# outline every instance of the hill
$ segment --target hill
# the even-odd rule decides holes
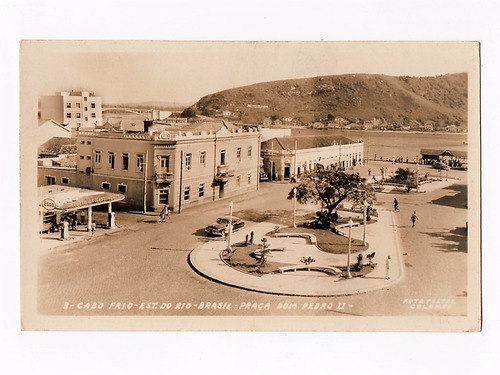
[[[222,91],[203,97],[194,105],[199,113],[209,116],[231,116],[246,123],[261,123],[265,118],[294,120],[301,124],[340,118],[352,123],[369,121],[375,118],[397,127],[401,126],[430,123],[438,127],[455,125],[467,130],[467,73],[459,73],[432,77],[418,77],[359,74],[340,75],[266,82]]]

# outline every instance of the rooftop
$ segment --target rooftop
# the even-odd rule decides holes
[[[302,136],[298,136],[278,137],[272,138],[262,143],[262,150],[295,150],[295,141],[297,144],[297,150],[316,148],[327,147],[335,145],[343,145],[357,143],[359,143],[344,136],[338,135],[306,135]]]

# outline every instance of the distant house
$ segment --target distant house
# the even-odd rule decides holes
[[[448,125],[445,127],[445,131],[454,133],[459,131],[458,130],[458,129],[456,125]]]
[[[272,120],[269,118],[264,118],[262,121],[262,125],[267,126],[273,125],[272,124]]]
[[[298,136],[276,137],[265,140],[261,144],[261,156],[263,160],[263,172],[273,180],[286,181],[306,171],[321,168],[333,168],[338,167],[345,168],[358,165],[362,163],[364,158],[364,144],[360,141],[354,141],[346,137],[338,135],[308,135],[304,136]]]
[[[466,161],[468,155],[467,151],[452,150],[436,149],[421,149],[420,152],[423,160],[428,162],[439,161],[455,160]]]

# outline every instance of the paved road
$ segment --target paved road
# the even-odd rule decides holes
[[[217,217],[227,213],[228,202],[219,202],[199,208],[187,209],[180,215],[173,215],[170,223],[156,224],[156,216],[125,213],[117,213],[117,223],[127,223],[127,230],[81,242],[73,246],[44,252],[39,256],[39,313],[58,315],[283,315],[464,315],[466,311],[466,268],[467,248],[464,228],[466,219],[466,172],[453,171],[450,176],[462,178],[448,188],[420,194],[398,195],[401,211],[395,214],[404,255],[406,277],[401,283],[383,290],[349,297],[286,297],[247,291],[219,284],[197,274],[187,262],[189,251],[206,240],[202,229]],[[279,211],[281,219],[292,216],[292,202],[285,199],[292,185],[272,183],[264,183],[259,191],[234,200],[235,214],[257,210],[268,213],[272,210]],[[390,208],[394,194],[378,194],[378,201],[383,207]],[[420,217],[416,227],[411,229],[409,218],[414,209]],[[415,299],[424,299],[426,309],[419,309],[419,303],[409,303]],[[94,302],[103,308],[92,308]],[[361,172],[367,174],[366,166]]]

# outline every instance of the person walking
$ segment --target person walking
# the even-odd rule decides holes
[[[412,227],[415,227],[416,222],[418,219],[417,214],[416,216],[416,212],[415,210],[411,216],[410,220],[412,223]]]
[[[92,238],[94,234],[96,229],[96,223],[94,222],[92,222],[91,229],[91,236]]]
[[[393,203],[394,209],[394,211],[399,211],[399,204],[396,198],[395,197]]]
[[[255,232],[251,231],[250,236],[250,243],[252,246],[254,239],[254,233]]]
[[[167,207],[165,204],[161,212],[160,211],[159,220],[160,223],[164,223],[166,218],[167,208]]]
[[[389,274],[390,270],[391,257],[389,255],[386,260],[386,280],[389,280],[390,278]]]

